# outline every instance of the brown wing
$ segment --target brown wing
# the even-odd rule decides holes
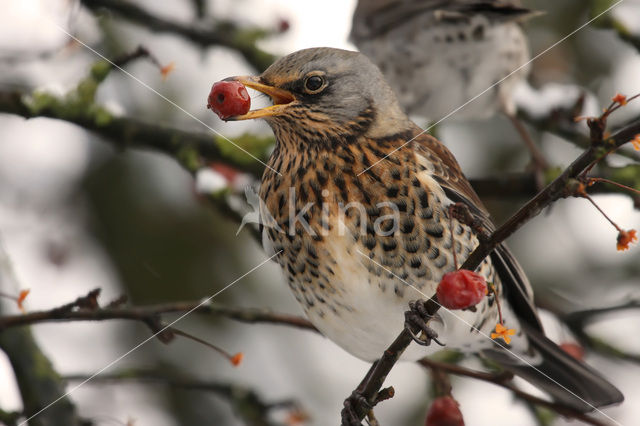
[[[446,196],[453,202],[464,203],[475,217],[481,221],[483,225],[490,233],[495,227],[481,201],[462,172],[454,156],[441,142],[427,134],[422,134],[412,141],[418,163],[425,167],[425,172],[430,174],[430,178],[439,184]],[[499,275],[507,298],[519,318],[538,330],[543,330],[533,299],[533,291],[526,275],[516,259],[505,245],[501,243],[491,254],[491,260]]]
[[[433,137],[427,134],[422,134],[412,141],[413,147],[418,159],[418,163],[423,165],[430,174],[433,179],[437,182],[454,202],[464,202],[470,208],[472,213],[477,214],[482,218],[486,218],[490,225],[489,215],[479,198],[462,172],[458,163],[454,156],[443,144]],[[490,229],[494,229],[492,223]]]

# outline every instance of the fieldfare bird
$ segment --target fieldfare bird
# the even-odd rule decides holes
[[[359,0],[354,13],[350,38],[356,46],[378,66],[397,95],[401,105],[408,114],[427,118],[434,122],[445,118],[461,120],[488,118],[500,110],[509,117],[530,150],[534,164],[540,168],[546,168],[546,163],[538,147],[534,144],[523,126],[515,117],[516,108],[512,98],[512,93],[517,84],[525,79],[529,70],[527,64],[530,58],[528,43],[519,23],[539,13],[522,7],[519,0]]]
[[[378,68],[362,53],[328,48],[315,48],[298,51],[278,60],[258,77],[228,77],[269,96],[274,105],[229,118],[233,120],[264,118],[275,134],[276,144],[262,178],[260,195],[270,219],[263,228],[264,245],[276,254],[290,287],[312,323],[327,337],[358,358],[374,362],[402,330],[409,300],[432,297],[443,275],[455,269],[454,252],[461,263],[479,242],[474,230],[450,216],[450,204],[463,203],[489,230],[493,227],[488,214],[451,153],[438,140],[426,134],[406,116]],[[492,296],[485,297],[473,310],[451,311],[442,308],[428,324],[446,347],[469,353],[480,353],[500,363],[549,393],[553,398],[583,410],[622,401],[623,395],[596,371],[575,360],[544,336],[527,277],[505,246],[501,246],[476,270],[498,289]],[[505,326],[518,331],[506,351],[489,338],[499,316],[495,293],[499,298]],[[435,345],[425,346],[411,345],[402,357],[413,361],[441,349]]]

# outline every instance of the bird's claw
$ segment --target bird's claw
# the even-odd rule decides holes
[[[363,412],[367,413],[371,411],[373,407],[368,401],[360,392],[356,390],[344,401],[344,407],[341,412],[341,426],[361,426],[361,420],[359,419],[358,412]]]
[[[437,332],[427,325],[433,317],[427,310],[423,301],[411,301],[409,304],[409,310],[405,312],[405,327],[410,334],[413,340],[418,344],[424,346],[429,346],[432,340],[441,346],[446,346],[441,342],[439,341]],[[416,328],[421,332],[417,335],[413,330]]]

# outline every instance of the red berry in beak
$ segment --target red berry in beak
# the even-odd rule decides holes
[[[217,114],[221,120],[225,120],[232,116],[245,114],[250,110],[251,100],[249,95],[245,87],[242,83],[235,81],[222,81],[214,83],[208,97],[208,102],[207,107]]]

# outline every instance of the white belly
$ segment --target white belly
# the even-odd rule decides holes
[[[351,310],[323,311],[321,316],[315,306],[305,310],[309,319],[324,335],[350,353],[359,358],[368,361],[376,360],[401,332],[404,325],[404,312],[408,310],[408,301],[430,298],[435,290],[436,283],[427,286],[421,291],[409,286],[397,277],[393,281],[406,288],[402,297],[395,294],[394,289],[388,286],[384,291],[380,289],[378,278],[370,274],[366,264],[373,261],[359,253],[355,244],[348,250],[344,242],[333,238],[328,248],[334,258],[340,260],[335,271],[335,282],[342,283],[340,300],[342,305],[349,306]],[[443,348],[434,343],[425,347],[413,343],[401,357],[405,360],[416,360],[440,350],[449,348],[472,352],[491,345],[491,340],[477,332],[470,333],[473,324],[477,322],[477,316],[485,302],[481,302],[477,307],[477,312],[465,311],[451,311],[441,308],[437,314],[441,317],[430,322],[430,326],[439,334],[439,340],[447,345]],[[486,336],[497,322],[497,312],[494,320],[492,317],[482,331]]]

